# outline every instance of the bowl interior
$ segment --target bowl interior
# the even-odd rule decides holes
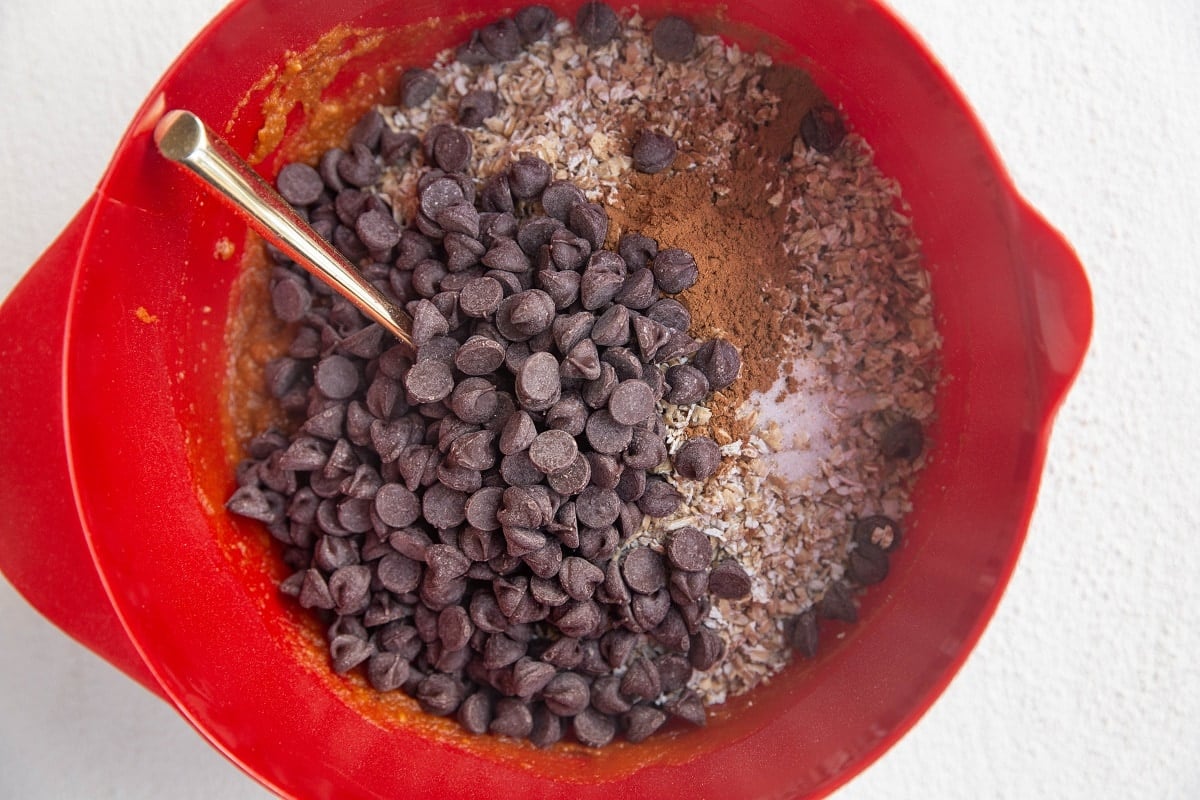
[[[869,764],[923,713],[967,656],[998,600],[1022,542],[1043,458],[1050,410],[1035,358],[1037,339],[1016,221],[1022,207],[965,104],[911,34],[876,4],[864,0],[748,1],[729,8],[685,1],[668,7],[704,16],[747,45],[764,44],[778,57],[807,68],[875,149],[878,166],[901,183],[930,264],[944,348],[934,455],[917,488],[907,542],[887,581],[865,597],[861,619],[812,662],[794,664],[765,687],[729,704],[701,731],[681,731],[636,747],[616,745],[598,754],[567,746],[541,751],[522,745],[462,738],[448,722],[425,719],[407,699],[379,703],[358,683],[329,676],[313,625],[280,600],[274,584],[282,572],[265,533],[230,521],[221,506],[232,487],[222,406],[228,355],[227,326],[247,235],[244,225],[155,152],[149,133],[164,109],[190,107],[272,175],[285,150],[273,146],[319,114],[299,104],[288,113],[263,114],[291,53],[341,65],[320,96],[327,102],[365,102],[394,87],[398,65],[421,63],[506,7],[481,0],[425,2],[243,0],[229,7],[179,59],[137,117],[105,181],[73,289],[67,360],[67,412],[74,487],[101,575],[136,646],[183,714],[239,765],[284,795],[488,797],[501,787],[532,797],[672,796],[775,797],[829,791]],[[652,2],[641,7],[651,19],[668,6]],[[554,7],[571,15],[578,3]]]

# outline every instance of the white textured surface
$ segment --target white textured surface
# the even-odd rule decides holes
[[[950,0],[893,0],[970,97],[1023,192],[1067,235],[1086,263],[1096,296],[1096,336],[1086,368],[1059,418],[1037,512],[1015,579],[981,644],[943,698],[902,742],[837,798],[1092,797],[1200,798],[1200,521],[1195,500],[1200,466],[1197,414],[1200,326],[1200,157],[1200,5],[1193,0],[1012,0],[979,4]],[[0,293],[4,295],[85,200],[141,99],[177,52],[222,5],[222,0],[1,0],[0,19],[0,217],[4,222]],[[260,798],[266,794],[215,753],[173,711],[45,623],[0,580],[0,798]]]

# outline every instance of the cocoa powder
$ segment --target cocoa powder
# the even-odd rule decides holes
[[[785,367],[776,349],[789,328],[801,323],[795,297],[786,289],[790,267],[783,245],[786,215],[778,164],[790,157],[803,115],[824,99],[807,74],[793,67],[778,65],[767,70],[762,86],[780,98],[774,118],[752,127],[752,136],[741,144],[728,169],[720,170],[681,155],[672,171],[651,175],[634,173],[610,210],[616,234],[629,229],[657,239],[661,247],[681,247],[692,252],[700,268],[700,280],[679,296],[693,315],[692,333],[703,339],[722,335],[740,348],[744,363],[738,382],[713,397],[711,430],[737,437],[746,424],[735,413],[752,391],[767,392]]]

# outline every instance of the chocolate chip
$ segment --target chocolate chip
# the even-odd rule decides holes
[[[706,726],[706,712],[702,701],[696,693],[690,689],[684,691],[680,696],[668,702],[664,707],[667,712],[676,717],[699,727]]]
[[[464,510],[467,522],[474,527],[482,531],[493,531],[500,528],[500,524],[497,519],[497,512],[500,508],[503,491],[502,487],[483,487],[473,493],[467,501]]]
[[[446,455],[443,465],[471,472],[479,472],[490,469],[494,466],[496,459],[493,444],[496,434],[490,430],[481,430],[464,434],[453,441]],[[478,419],[470,420],[460,411],[456,411],[457,417],[472,422],[483,422]],[[477,475],[471,484],[477,484],[481,481]],[[449,482],[439,473],[439,478],[444,483]],[[489,395],[494,398],[495,390],[489,390]],[[465,384],[459,384],[460,388]]]
[[[705,375],[713,391],[719,391],[726,388],[736,380],[741,368],[741,358],[736,347],[724,339],[714,339],[702,345],[695,355],[693,362]]]
[[[578,456],[578,448],[573,436],[563,431],[551,429],[541,432],[529,446],[529,455],[531,460],[542,472],[549,473],[559,472],[572,464]]]
[[[636,467],[626,464],[614,488],[620,499],[626,503],[635,502],[644,494],[647,480],[645,468]]]
[[[359,216],[355,223],[355,230],[361,241],[371,250],[388,250],[400,241],[400,227],[390,215],[377,211],[371,210],[366,212]]]
[[[334,671],[340,674],[344,674],[368,659],[375,651],[368,641],[353,635],[336,635],[331,638],[330,645],[330,650]]]
[[[419,528],[406,528],[394,532],[388,536],[388,543],[400,554],[414,561],[425,562],[428,548],[431,544],[430,536]]]
[[[502,479],[511,486],[530,486],[538,484],[544,479],[544,475],[531,461],[527,452],[523,451],[503,457],[500,468]]]
[[[728,558],[720,561],[713,567],[709,575],[709,590],[714,596],[724,599],[739,599],[749,596],[751,589],[751,578],[737,561]]]
[[[547,268],[554,267],[560,270],[574,271],[579,270],[585,266],[592,253],[593,248],[587,240],[573,233],[570,229],[560,228],[553,232],[547,244],[549,248],[548,253],[550,263],[543,265]]]
[[[384,118],[377,110],[371,109],[363,115],[351,129],[347,137],[350,145],[361,144],[372,150],[377,150],[382,133],[385,128]]]
[[[473,336],[464,343],[455,353],[454,362],[456,367],[466,375],[475,376],[491,375],[504,363],[505,348],[500,343],[482,336]]]
[[[408,391],[418,403],[429,403],[441,400],[448,396],[454,387],[454,379],[452,369],[444,363],[437,361],[426,361],[414,365],[409,371],[405,379],[405,386]]]
[[[516,396],[522,407],[531,411],[544,411],[557,402],[561,394],[561,385],[557,360],[549,352],[533,353],[521,366],[516,377]]]
[[[564,469],[551,473],[546,477],[550,488],[564,496],[575,494],[583,490],[587,486],[591,476],[590,462],[580,454]]]
[[[454,713],[464,698],[465,692],[461,684],[449,675],[441,673],[434,673],[423,678],[417,686],[415,695],[423,710],[436,716],[444,716]]]
[[[453,490],[440,484],[434,484],[425,491],[422,498],[422,507],[423,515],[428,522],[436,528],[445,529],[452,528],[462,523],[465,519],[465,507],[467,496],[464,492]],[[469,566],[464,564],[462,572]],[[431,559],[427,552],[427,560]]]
[[[282,501],[270,502],[267,494],[257,487],[251,486],[243,486],[238,488],[225,505],[228,510],[241,516],[260,521],[268,524],[278,521],[282,515]]]
[[[573,314],[561,314],[554,320],[551,328],[555,343],[560,353],[567,353],[580,342],[589,336],[595,321],[595,317],[592,313],[584,311]]]
[[[467,697],[461,704],[457,713],[457,720],[468,731],[475,734],[481,734],[487,732],[492,718],[492,703],[488,694],[482,690]]]
[[[603,357],[600,366],[600,377],[584,382],[581,392],[581,397],[589,408],[596,409],[604,408],[612,391],[619,381],[614,366],[610,363],[604,362]]]
[[[521,41],[527,45],[537,42],[544,38],[552,28],[556,18],[552,9],[543,5],[531,5],[523,7],[517,11],[514,18]]]
[[[435,338],[446,335],[449,331],[449,322],[434,303],[427,299],[423,299],[416,302],[411,309],[412,323],[412,337],[415,344],[419,346],[425,345]],[[423,359],[418,351],[418,362],[425,360],[435,360],[427,357]]]
[[[653,261],[652,270],[659,287],[664,293],[675,294],[685,290],[695,284],[699,275],[699,270],[696,262],[691,253],[680,248],[671,248],[660,251]]]
[[[556,315],[556,311],[553,299],[544,290],[530,289],[511,296],[502,301],[497,313],[497,326],[504,335],[508,336],[508,331],[513,331],[519,336],[527,339],[550,329]]]
[[[427,69],[411,68],[403,72],[400,79],[400,92],[401,104],[409,109],[422,105],[437,91],[438,83],[437,79],[433,72]]]
[[[603,675],[594,681],[591,688],[591,701],[593,708],[603,714],[614,716],[622,714],[630,710],[632,704],[620,694],[620,678],[614,675]]]
[[[585,435],[590,445],[598,453],[619,454],[627,447],[632,438],[632,430],[630,426],[619,424],[606,408],[593,414],[589,417],[585,427]]]
[[[399,483],[389,483],[380,487],[374,498],[374,511],[384,524],[394,528],[402,528],[413,524],[420,516],[420,503],[415,494]]]
[[[707,671],[717,664],[725,654],[725,646],[723,641],[717,633],[708,628],[701,628],[696,634],[691,637],[688,652],[688,657],[691,664],[696,670]]]
[[[673,139],[661,133],[648,130],[643,130],[634,144],[632,152],[633,166],[637,171],[648,174],[656,174],[668,168],[673,162],[677,154],[677,147]]]
[[[328,583],[329,593],[337,613],[344,616],[358,614],[365,610],[369,602],[369,589],[371,578],[371,568],[360,564],[352,564],[338,569],[329,576]]]
[[[702,571],[690,571],[676,570],[671,573],[669,584],[669,592],[673,601],[682,609],[688,609],[702,599],[708,592],[708,575],[706,563]]]
[[[571,601],[556,610],[551,617],[554,624],[563,635],[574,638],[591,637],[603,621],[603,616],[596,603],[589,600],[583,601]]]
[[[491,316],[495,312],[503,298],[503,289],[499,282],[493,278],[484,276],[469,280],[463,287],[459,293],[459,306],[463,313],[470,317],[483,319]]]
[[[576,556],[565,557],[557,575],[563,589],[570,598],[580,601],[591,598],[596,588],[604,579],[604,572],[594,564],[587,560]]]
[[[314,383],[317,389],[325,396],[331,399],[347,399],[359,389],[360,381],[358,369],[353,362],[344,356],[332,355],[323,359],[317,364],[314,374]]]
[[[851,593],[842,582],[834,582],[827,586],[825,593],[816,604],[815,609],[820,616],[827,619],[833,619],[851,623],[856,622],[858,618],[858,610]]]
[[[403,659],[399,654],[392,652],[376,652],[369,657],[367,671],[369,683],[378,691],[386,692],[398,689],[409,679],[409,662]]]
[[[574,716],[587,708],[590,700],[590,691],[587,681],[581,676],[572,672],[562,672],[550,680],[542,691],[542,697],[547,709],[560,716]]]
[[[594,270],[590,269],[584,271],[580,281],[580,303],[589,311],[595,311],[611,302],[625,282],[625,278],[605,270]]]
[[[471,239],[477,238],[479,231],[479,218],[477,210],[470,203],[462,202],[448,207],[439,212],[435,218],[438,225],[444,232],[447,238],[454,234],[461,234]],[[459,269],[474,265],[474,252],[471,252],[472,260],[457,260],[454,266]],[[448,258],[448,267],[450,262]]]
[[[427,151],[431,153],[433,162],[441,169],[449,173],[462,171],[467,167],[472,155],[472,146],[471,141],[462,130],[452,126],[434,126],[426,136],[425,145]]]
[[[591,338],[596,345],[605,347],[625,345],[628,341],[630,334],[630,314],[625,305],[615,304],[596,319],[591,328]]]
[[[446,650],[458,650],[466,647],[474,630],[467,611],[461,606],[455,605],[441,610],[438,615],[437,624],[438,637]]]
[[[637,699],[652,700],[656,699],[661,692],[661,683],[657,668],[651,660],[643,656],[638,656],[631,661],[621,681],[621,692],[625,697]]]
[[[434,218],[443,210],[457,204],[466,202],[461,186],[458,182],[448,177],[443,177],[431,181],[420,189],[419,198],[421,211],[429,217]],[[432,254],[426,254],[426,259]]]
[[[570,230],[588,242],[593,251],[598,251],[603,247],[607,233],[609,222],[607,213],[603,207],[595,203],[580,202],[572,205],[568,213],[568,222]]]
[[[361,144],[355,144],[338,162],[337,167],[338,175],[348,184],[362,188],[368,187],[378,181],[382,174],[382,169],[376,162],[375,157],[369,148]]]
[[[484,212],[491,212],[512,213],[515,208],[507,174],[498,172],[485,182],[481,191],[481,207]]]
[[[687,332],[691,325],[691,316],[686,306],[674,298],[660,298],[649,309],[644,312],[646,316],[663,325],[676,331]]]
[[[816,615],[813,610],[809,609],[786,620],[784,626],[784,640],[788,646],[806,658],[813,658],[817,654],[819,641],[819,633]]]
[[[551,297],[557,310],[565,310],[578,299],[581,277],[579,273],[566,270],[559,271],[547,270],[537,272],[536,284]]]
[[[884,432],[881,442],[881,450],[885,457],[909,461],[913,461],[921,454],[924,443],[924,436],[920,423],[910,417],[903,417],[892,425]]]
[[[556,231],[561,229],[562,225],[559,221],[547,216],[532,216],[524,219],[518,225],[516,240],[523,251],[531,258],[536,257],[544,246],[548,244]]]
[[[295,162],[286,165],[280,169],[276,179],[276,187],[285,200],[294,206],[301,207],[317,202],[325,188],[324,183],[319,173],[312,167],[302,163]]]
[[[513,667],[513,673],[512,688],[516,696],[527,700],[542,690],[557,673],[554,666],[545,662],[523,657],[516,662]]]
[[[607,407],[614,421],[619,424],[631,426],[639,424],[651,416],[655,411],[655,399],[649,386],[641,380],[627,380],[620,383],[614,388],[608,400]]]
[[[271,288],[272,308],[277,318],[286,323],[294,323],[303,320],[312,306],[312,295],[298,280],[281,280]],[[277,397],[282,397],[290,385],[279,391],[272,387],[273,394]]]
[[[655,478],[647,481],[646,488],[637,502],[637,507],[648,516],[659,518],[668,516],[676,510],[682,501],[682,497],[678,491],[664,480]]]
[[[471,33],[470,39],[458,47],[456,51],[456,57],[459,62],[465,65],[477,65],[492,64],[498,61],[496,57],[484,44],[480,36],[480,31],[476,30]]]
[[[583,42],[590,47],[600,47],[612,40],[616,36],[620,24],[619,19],[613,9],[605,3],[592,1],[584,4],[577,13],[575,24],[578,35]]]
[[[533,727],[529,736],[530,742],[540,748],[546,748],[561,740],[564,733],[563,724],[561,718],[548,710],[545,706],[538,704],[533,707]]]
[[[671,565],[677,569],[688,571],[698,571],[707,569],[712,559],[712,548],[708,537],[696,528],[688,526],[673,531],[667,542],[665,552]]]
[[[540,198],[545,213],[550,217],[565,223],[569,218],[571,209],[577,204],[586,203],[586,199],[581,190],[572,182],[563,180],[556,180],[549,183]]]
[[[500,451],[505,455],[511,455],[526,450],[537,436],[536,426],[528,413],[524,411],[517,411],[506,421],[499,440]]]
[[[486,49],[499,61],[507,61],[516,57],[521,49],[521,38],[516,24],[512,19],[502,18],[486,25],[479,32],[479,38]]]
[[[628,586],[636,592],[647,595],[654,593],[666,585],[666,570],[660,555],[646,546],[638,546],[629,551],[622,562],[621,571]]]
[[[594,343],[589,339],[584,339],[578,343],[570,350],[560,366],[560,373],[564,379],[589,380],[595,380],[601,376],[601,367],[598,352]]]
[[[669,343],[674,332],[667,328],[642,315],[633,316],[633,327],[634,333],[642,359],[646,362],[654,361],[660,349]]]
[[[901,539],[901,532],[898,523],[885,516],[875,515],[859,519],[854,525],[851,538],[860,545],[869,544],[874,546],[886,553],[892,552],[899,544]]]
[[[545,424],[547,428],[564,431],[572,436],[580,436],[584,431],[589,412],[582,399],[576,394],[566,394],[545,413]]]
[[[684,478],[703,481],[714,475],[721,463],[721,453],[720,448],[714,440],[705,436],[695,436],[684,442],[674,456],[672,460],[676,472]]]
[[[669,367],[666,372],[665,379],[670,388],[664,397],[668,402],[678,405],[689,405],[699,402],[709,395],[710,391],[708,380],[700,370],[690,364],[682,364]]]
[[[694,28],[688,20],[680,17],[671,15],[663,18],[656,23],[652,32],[652,43],[655,54],[667,61],[678,62],[684,61],[691,57],[695,49],[696,35]]]
[[[381,133],[379,143],[379,149],[381,157],[386,165],[395,166],[409,157],[414,150],[419,146],[420,141],[416,134],[409,131],[394,131],[386,127]]]
[[[648,308],[659,296],[652,271],[644,268],[633,271],[625,278],[621,288],[614,298],[614,302],[629,309],[640,310]]]
[[[593,528],[602,528],[610,526],[618,519],[621,507],[621,501],[614,490],[601,488],[596,486],[588,486],[580,492],[576,500],[576,512],[579,522],[583,525]]]
[[[513,196],[518,199],[527,200],[540,196],[549,184],[553,176],[553,171],[549,164],[540,158],[527,154],[522,154],[510,167],[508,171],[508,181]]]
[[[847,576],[852,580],[863,585],[872,585],[880,582],[887,577],[889,570],[889,560],[886,552],[870,543],[860,543],[855,549],[851,551],[847,560]]]
[[[340,192],[346,187],[338,172],[338,164],[345,153],[341,148],[332,148],[324,152],[318,163],[317,171],[325,185],[331,192]]]
[[[817,152],[828,155],[834,152],[845,138],[846,133],[844,124],[840,116],[834,108],[827,106],[821,106],[810,110],[800,122],[800,135],[806,145]]]
[[[495,704],[494,715],[488,729],[494,734],[516,738],[526,738],[532,730],[533,724],[532,713],[528,704],[518,698],[500,698]]]
[[[650,705],[642,704],[636,704],[623,717],[623,724],[625,731],[625,738],[632,743],[642,742],[658,730],[666,722],[667,716],[663,711]]]
[[[516,241],[510,238],[498,238],[493,240],[492,244],[485,254],[481,259],[484,265],[493,269],[513,273],[524,273],[530,270],[532,266],[529,258]]]
[[[616,733],[616,722],[611,716],[602,713],[593,708],[585,708],[578,713],[572,721],[572,730],[577,740],[585,746],[597,748],[603,747],[611,742]]]

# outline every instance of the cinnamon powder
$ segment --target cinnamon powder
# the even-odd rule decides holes
[[[744,361],[740,377],[731,387],[713,397],[711,428],[737,437],[746,424],[735,413],[752,391],[766,392],[778,378],[783,365],[777,349],[789,327],[799,324],[795,297],[786,289],[790,267],[783,245],[787,209],[780,186],[779,163],[790,159],[802,116],[824,99],[807,74],[791,66],[772,66],[764,76],[764,88],[781,97],[775,117],[757,126],[732,159],[731,169],[718,171],[680,156],[673,171],[652,175],[633,173],[610,210],[615,236],[628,229],[655,238],[661,248],[682,247],[693,254],[701,272],[697,283],[678,297],[692,313],[692,333],[700,338],[725,337],[740,349]]]

